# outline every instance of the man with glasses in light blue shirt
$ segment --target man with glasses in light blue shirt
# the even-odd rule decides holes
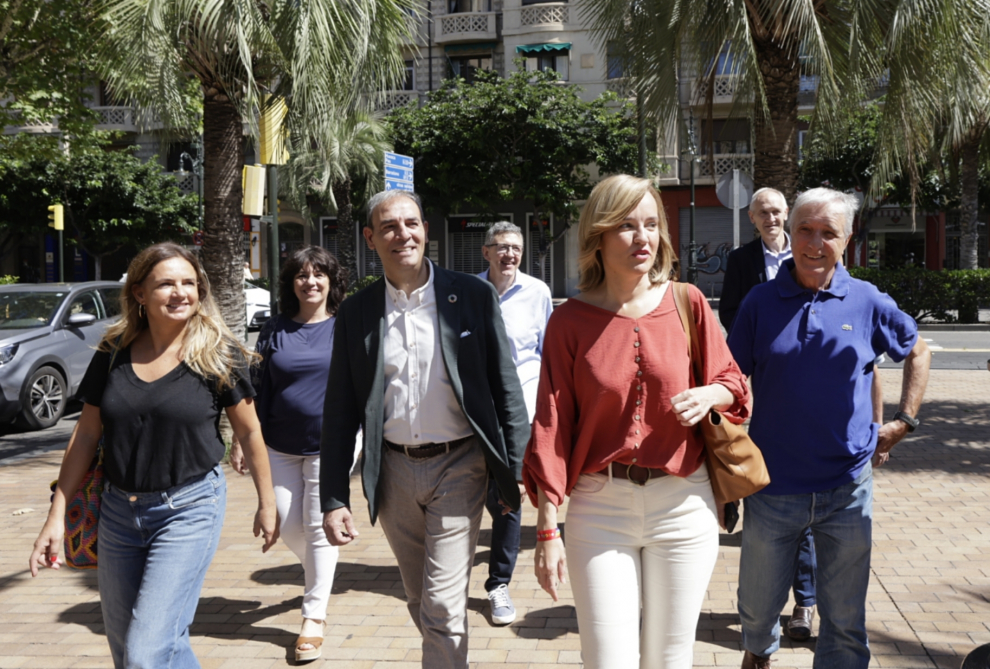
[[[521,229],[510,222],[497,222],[488,229],[482,252],[490,267],[478,275],[496,288],[513,358],[522,387],[529,420],[533,420],[546,324],[553,309],[550,290],[544,282],[518,271],[523,252],[523,238]],[[517,613],[507,590],[518,555],[521,529],[521,509],[504,513],[499,503],[497,486],[491,479],[486,504],[493,521],[489,573],[485,586],[491,606],[492,622],[497,625],[505,625],[514,621]]]

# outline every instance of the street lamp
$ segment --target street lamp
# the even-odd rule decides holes
[[[203,201],[203,183],[204,169],[202,157],[203,153],[202,137],[197,135],[192,142],[192,146],[195,156],[189,153],[184,151],[179,155],[179,169],[176,174],[182,179],[191,174],[196,178],[196,190],[198,206],[198,228],[202,231],[204,222]],[[190,166],[190,172],[185,169],[186,160]]]
[[[688,271],[687,275],[689,283],[697,285],[697,247],[695,235],[695,165],[697,161],[697,147],[695,137],[693,110],[689,112],[688,137],[688,147],[681,152],[682,156],[687,154],[690,158],[690,199],[689,222]]]

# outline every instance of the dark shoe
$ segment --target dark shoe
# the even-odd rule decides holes
[[[746,651],[742,662],[741,669],[771,669],[771,658],[763,658],[748,651]]]
[[[786,626],[787,635],[793,640],[798,641],[806,641],[811,637],[812,629],[812,623],[814,615],[814,606],[809,607],[795,606],[792,613],[791,617]]]

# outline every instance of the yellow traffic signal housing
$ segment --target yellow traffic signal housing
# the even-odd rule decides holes
[[[281,165],[286,163],[289,157],[288,148],[288,134],[283,125],[287,112],[287,106],[284,100],[280,98],[273,100],[266,96],[259,123],[260,145],[260,162],[265,165]]]
[[[63,205],[59,204],[48,206],[49,215],[48,216],[49,221],[48,226],[60,231],[64,229],[64,214]]]
[[[264,215],[265,173],[265,168],[261,166],[244,165],[242,173],[243,199],[242,206],[242,213],[247,216],[258,217]]]

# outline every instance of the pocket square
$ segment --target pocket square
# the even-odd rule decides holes
[[[460,334],[460,338],[464,338],[470,335],[472,331],[466,330],[461,333]]]

